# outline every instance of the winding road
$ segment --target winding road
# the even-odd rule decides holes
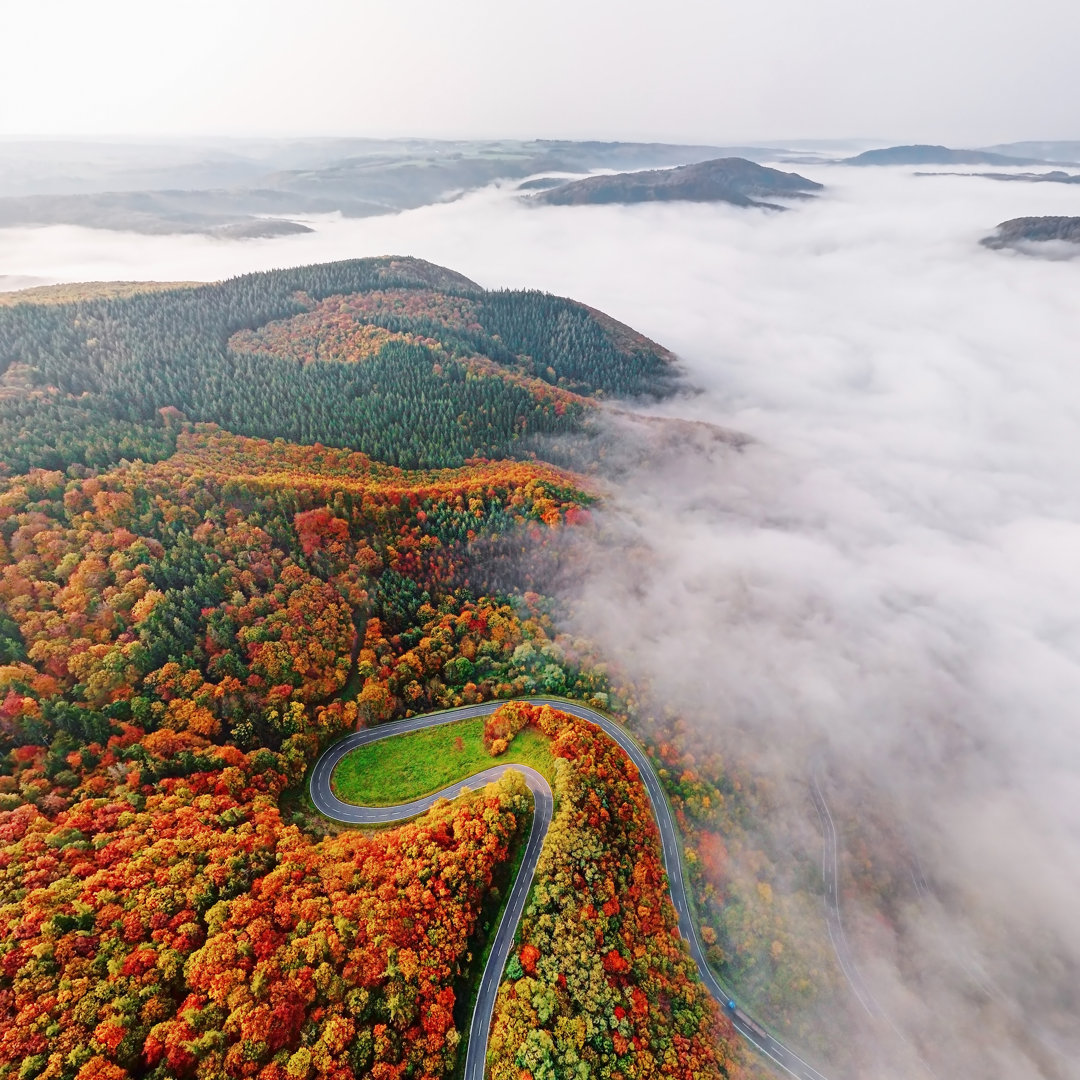
[[[505,702],[488,702],[385,724],[347,735],[323,752],[310,776],[310,796],[317,810],[339,823],[378,824],[404,820],[426,811],[440,798],[454,798],[464,789],[497,780],[509,767],[522,772],[534,799],[535,810],[523,860],[495,936],[483,975],[472,1020],[463,1080],[484,1080],[489,1030],[497,992],[553,813],[553,797],[545,778],[530,768],[510,763],[489,768],[429,796],[392,807],[359,807],[336,798],[331,787],[332,772],[343,757],[358,747],[390,737],[486,714]],[[540,697],[522,699],[533,705],[547,705],[597,725],[624,750],[637,767],[648,794],[660,834],[664,865],[680,931],[697,966],[702,981],[744,1039],[785,1073],[803,1080],[827,1080],[823,1075],[777,1040],[733,1002],[731,995],[722,988],[705,960],[704,950],[690,912],[683,871],[682,854],[672,815],[658,776],[643,749],[624,727],[588,707],[561,700]]]
[[[820,766],[815,766],[811,778],[811,796],[821,821],[824,842],[823,849],[822,876],[825,884],[824,903],[826,922],[830,940],[842,971],[854,995],[868,1015],[874,1020],[887,1020],[887,1016],[866,984],[858,968],[843,925],[840,907],[838,857],[839,842],[834,820],[824,796],[820,779]]]

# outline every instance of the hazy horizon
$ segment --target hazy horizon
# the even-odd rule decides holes
[[[1030,139],[1066,139],[1079,136],[1074,107],[1080,85],[1072,44],[1080,33],[1080,9],[1061,0],[1035,0],[1021,8],[1005,0],[974,6],[967,0],[912,0],[901,9],[869,8],[852,0],[826,0],[810,7],[796,0],[780,0],[766,8],[701,6],[692,0],[676,0],[661,11],[651,5],[561,1],[524,11],[488,0],[453,8],[423,0],[407,8],[379,1],[359,8],[342,0],[317,0],[300,14],[280,0],[235,0],[230,5],[194,0],[181,17],[128,0],[57,0],[4,13],[11,48],[0,73],[0,133],[182,135],[408,135],[475,138],[546,137],[721,143],[768,140],[779,131],[786,140],[880,132],[895,140],[979,144]]]

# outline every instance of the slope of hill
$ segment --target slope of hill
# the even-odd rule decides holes
[[[128,296],[140,293],[161,291],[198,286],[199,282],[110,281],[109,281],[99,281],[34,286],[14,291],[0,292],[0,308],[20,304],[61,304],[89,300]]]
[[[1058,242],[1077,246],[1077,253],[1080,254],[1080,217],[1056,216],[1037,216],[1012,219],[999,224],[995,233],[980,242],[985,246],[996,249],[1011,247],[1023,247]]]
[[[989,165],[1006,166],[1047,164],[1043,161],[978,150],[954,149],[943,146],[918,144],[875,149],[841,160],[841,164],[860,166],[899,165]]]
[[[529,804],[512,776],[387,832],[343,831],[312,814],[298,793],[322,745],[360,724],[542,691],[619,709],[619,697],[584,641],[555,634],[537,589],[537,566],[560,559],[564,531],[586,526],[591,498],[577,477],[535,460],[471,461],[457,468],[402,469],[355,451],[371,442],[389,460],[455,461],[479,450],[511,454],[528,434],[574,429],[596,394],[663,392],[672,384],[671,355],[629,328],[581,304],[541,293],[488,292],[461,275],[416,259],[378,258],[260,274],[211,285],[142,292],[115,285],[0,309],[0,869],[0,1077],[100,1080],[232,1078],[339,1080],[452,1077],[469,1024],[474,973],[528,826]],[[705,992],[680,937],[639,771],[584,723],[552,714],[548,727],[561,809],[522,944],[508,967],[492,1076],[554,1076],[554,1053],[599,1080],[623,1080],[632,1074],[690,1080],[747,1078],[731,1028]],[[508,730],[488,743],[495,756],[515,734]]]
[[[741,158],[723,158],[669,169],[642,171],[590,177],[561,185],[531,196],[532,201],[549,205],[577,205],[665,201],[726,202],[739,206],[779,208],[760,199],[770,197],[805,198],[822,189],[823,185],[799,175],[769,168]]]

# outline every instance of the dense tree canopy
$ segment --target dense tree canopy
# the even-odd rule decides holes
[[[0,1047],[0,1076],[443,1076],[456,1060],[455,987],[486,890],[517,829],[525,798],[513,784],[464,800],[404,828],[369,838],[351,833],[318,841],[278,808],[280,793],[303,778],[323,739],[367,719],[525,688],[529,667],[514,660],[521,642],[544,633],[501,601],[473,597],[458,584],[469,555],[459,521],[475,536],[523,527],[550,533],[581,500],[562,474],[542,466],[510,463],[416,474],[373,464],[360,454],[244,439],[206,427],[178,433],[178,453],[158,464],[132,463],[85,478],[38,470],[0,483]],[[467,658],[472,666],[465,681],[445,679],[448,662]]]

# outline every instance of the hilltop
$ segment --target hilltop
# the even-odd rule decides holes
[[[675,380],[673,355],[622,324],[571,300],[531,291],[488,291],[454,271],[412,258],[384,257],[247,275],[224,282],[140,292],[127,285],[59,295],[75,302],[17,303],[0,308],[0,466],[18,474],[32,467],[97,466],[170,454],[176,435],[162,417],[214,423],[240,435],[354,449],[378,460],[408,467],[459,466],[474,457],[502,458],[526,455],[541,436],[576,433],[596,398],[666,394]]]
[[[760,201],[764,197],[805,198],[822,189],[823,185],[799,175],[769,168],[741,158],[722,158],[669,169],[640,171],[590,177],[566,183],[531,196],[531,201],[551,205],[578,205],[667,201],[724,202],[739,206],[782,209],[774,204]]]

